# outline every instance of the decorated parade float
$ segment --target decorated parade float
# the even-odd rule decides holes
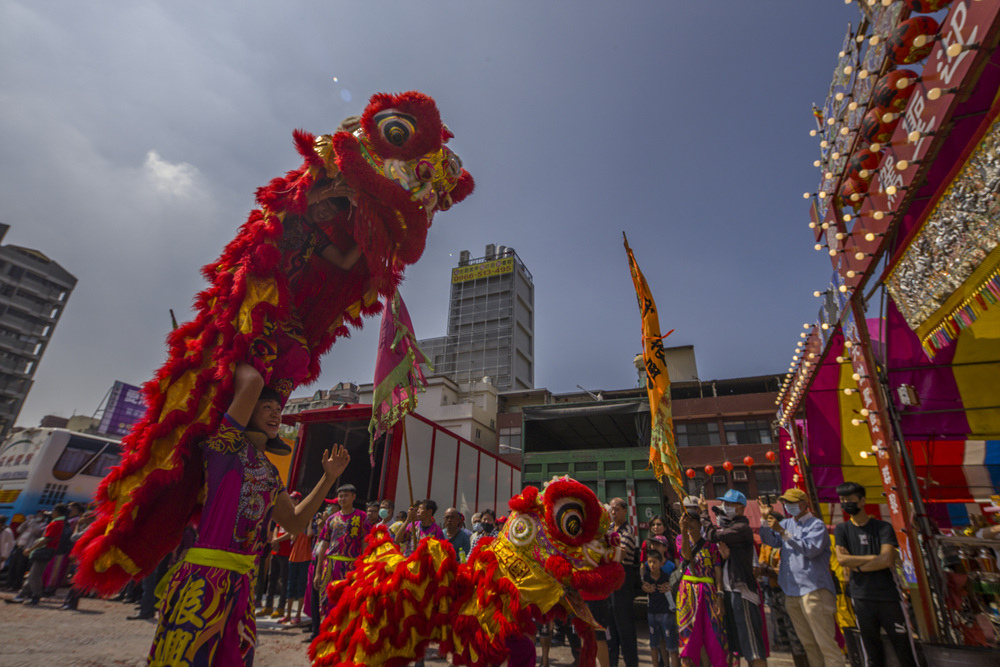
[[[891,521],[899,540],[904,591],[909,594],[912,627],[932,664],[939,664],[962,647],[995,647],[1000,620],[996,542],[968,537],[969,526],[997,507],[1000,463],[1000,80],[1000,0],[860,0],[860,24],[848,27],[825,104],[814,108],[821,178],[817,191],[804,196],[811,201],[809,225],[817,250],[828,256],[833,266],[829,284],[814,293],[822,302],[817,320],[804,326],[779,397],[777,419],[783,431],[783,474],[814,497],[829,524],[843,521],[834,488],[846,479],[866,486],[869,514]],[[966,663],[983,656],[967,650]]]

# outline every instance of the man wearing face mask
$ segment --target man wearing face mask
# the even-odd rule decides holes
[[[900,665],[906,666],[915,665],[910,639],[898,589],[893,574],[898,543],[890,523],[869,517],[865,510],[865,488],[856,482],[847,481],[837,487],[836,492],[840,499],[842,508],[848,520],[835,528],[836,553],[839,564],[849,572],[848,592],[852,602],[867,664],[880,667],[886,663],[881,638],[881,630],[885,629]]]
[[[495,537],[499,534],[495,526],[495,512],[491,509],[484,509],[480,514],[479,529],[472,535],[470,545],[470,553],[474,550],[481,539],[485,537]]]
[[[771,507],[761,498],[757,499],[763,521],[759,534],[763,543],[782,550],[777,582],[785,594],[786,609],[796,634],[801,642],[811,665],[815,667],[844,667],[844,657],[835,639],[836,594],[830,567],[831,552],[829,535],[824,522],[813,514],[806,494],[801,489],[791,488],[778,498],[783,504],[787,518],[781,521],[771,515]]]
[[[699,498],[699,505],[702,534],[708,542],[719,543],[728,547],[729,553],[723,564],[723,595],[725,599],[727,612],[731,612],[732,617],[727,624],[736,632],[730,636],[730,649],[736,651],[753,667],[762,667],[767,665],[767,652],[764,645],[764,631],[759,587],[753,571],[756,560],[753,531],[745,514],[747,501],[744,494],[734,489],[730,489],[718,499],[725,514],[725,526],[716,526],[710,518],[707,503],[703,495]]]

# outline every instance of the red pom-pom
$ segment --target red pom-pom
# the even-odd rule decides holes
[[[775,452],[770,450],[766,452],[765,457],[766,457],[768,461],[774,462],[775,461],[777,457]]]
[[[705,473],[710,476],[714,474],[715,470],[714,466],[710,465],[706,465],[704,468]]]
[[[685,473],[688,478],[693,478],[697,475],[694,469],[688,468]]]
[[[732,462],[727,460],[723,464],[723,468],[727,471],[732,471],[733,467],[733,466]]]
[[[744,464],[749,467],[753,466],[754,465],[754,461],[753,457],[749,456],[746,456],[743,460]]]

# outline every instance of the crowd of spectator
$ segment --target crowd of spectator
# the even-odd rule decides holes
[[[758,539],[750,525],[745,494],[729,489],[711,510],[704,497],[686,496],[673,514],[651,518],[645,541],[638,540],[624,499],[614,498],[607,504],[626,580],[608,599],[588,602],[593,617],[606,629],[599,635],[598,664],[637,667],[639,650],[635,614],[637,597],[645,597],[648,629],[648,652],[654,666],[732,665],[739,657],[755,667],[766,665],[770,650],[790,651],[797,665],[841,667],[845,664],[886,665],[881,633],[885,632],[898,665],[916,665],[910,632],[894,573],[897,562],[895,534],[890,525],[865,513],[865,488],[850,481],[837,488],[846,520],[831,534],[804,491],[791,488],[779,497],[783,513],[760,497],[757,502],[761,520]],[[364,549],[365,537],[377,527],[383,527],[405,555],[429,537],[450,543],[459,561],[466,561],[483,538],[497,536],[503,522],[491,508],[475,513],[468,525],[461,511],[449,506],[437,523],[438,503],[425,498],[397,514],[392,500],[360,502],[355,487],[347,483],[336,488],[336,499],[328,499],[303,532],[293,535],[272,521],[259,561],[254,598],[256,615],[289,627],[301,627],[311,641],[319,633],[319,622],[330,606],[324,592],[330,582],[344,578]],[[0,584],[18,593],[6,602],[32,605],[70,584],[61,609],[76,609],[82,594],[72,586],[72,546],[94,517],[78,502],[33,515],[15,529],[0,515]],[[155,619],[158,582],[197,539],[192,527],[179,545],[145,580],[130,583],[115,599],[138,606],[130,619]],[[542,666],[549,666],[552,643],[568,643],[577,656],[580,642],[569,623],[559,620],[537,628]],[[976,535],[988,538],[1000,533],[1000,527],[976,525]],[[296,492],[289,495],[297,506],[304,498]]]

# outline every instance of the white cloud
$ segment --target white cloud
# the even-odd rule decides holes
[[[178,196],[185,196],[193,192],[196,186],[196,179],[200,173],[193,165],[183,162],[176,164],[172,164],[161,157],[157,151],[151,150],[147,152],[145,164],[143,166],[143,175],[157,192]]]

